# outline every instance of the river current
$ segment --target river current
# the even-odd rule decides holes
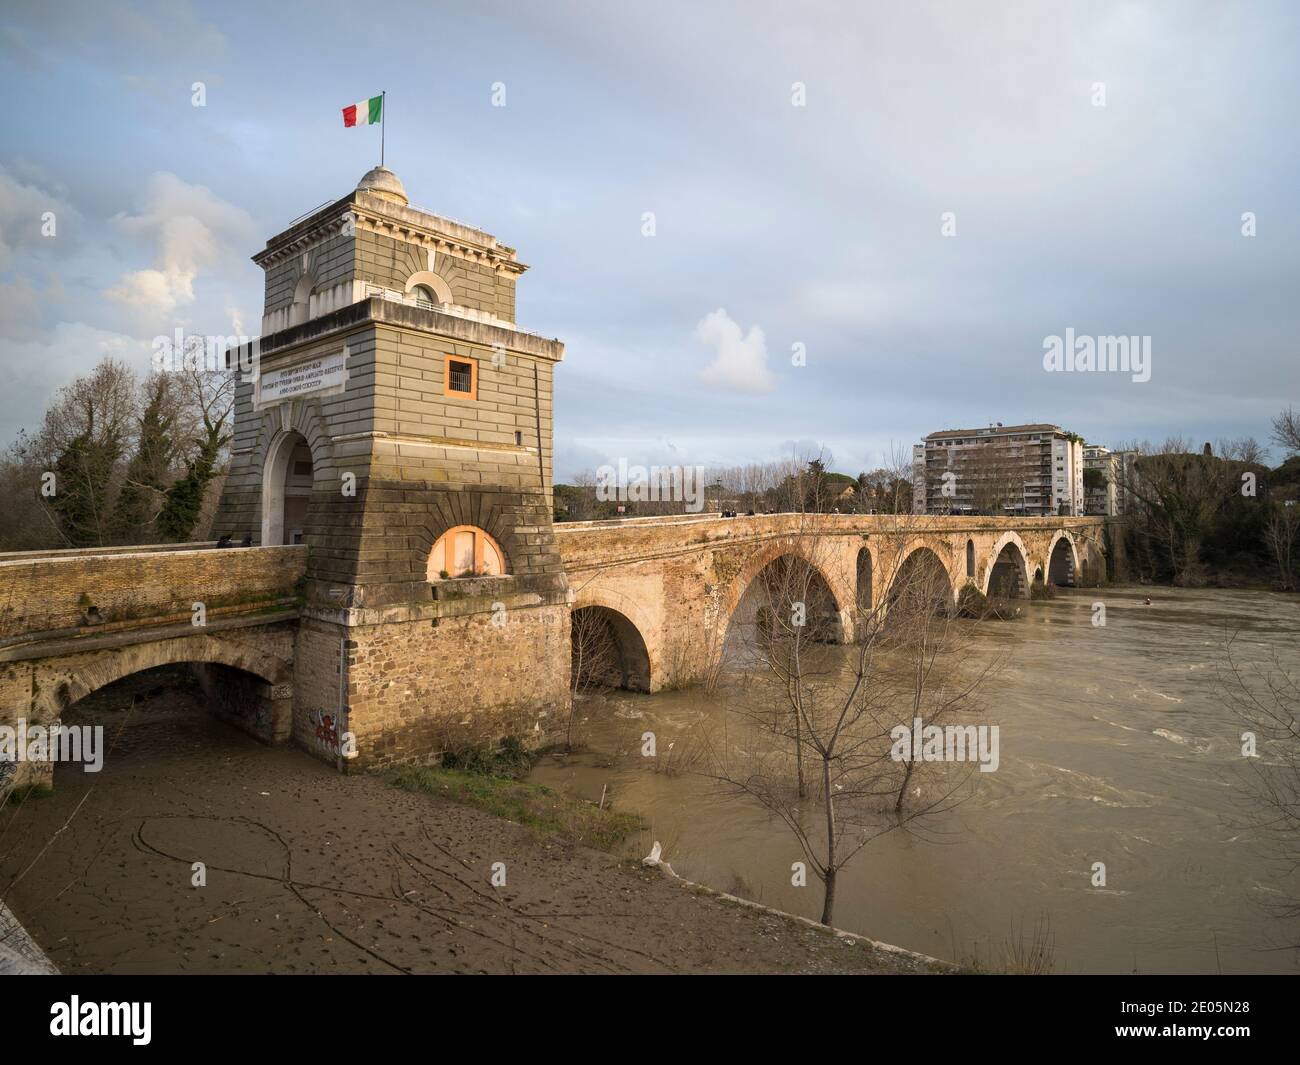
[[[1019,619],[978,625],[974,646],[1006,661],[983,694],[1001,728],[998,771],[971,774],[963,802],[919,833],[893,832],[874,840],[840,876],[835,925],[928,954],[995,969],[1040,928],[1050,937],[1055,972],[1298,972],[1296,953],[1283,947],[1295,930],[1276,914],[1286,899],[1296,897],[1296,879],[1262,831],[1250,764],[1242,753],[1243,724],[1224,698],[1221,682],[1230,656],[1251,680],[1279,666],[1300,671],[1300,599],[1257,591],[1128,588],[1065,592],[1053,600],[1024,603]],[[820,913],[820,885],[810,873],[808,887],[791,886],[791,863],[802,857],[790,831],[753,801],[727,793],[700,774],[658,772],[635,752],[638,738],[647,729],[668,744],[720,709],[742,677],[731,675],[712,696],[699,688],[650,695],[608,690],[581,697],[583,751],[539,762],[531,778],[575,795],[640,812],[678,875],[813,918]],[[1096,885],[1096,862],[1105,864],[1105,886]],[[1105,606],[1105,625],[1094,625],[1098,601]],[[1277,753],[1266,744],[1259,753],[1266,762]]]

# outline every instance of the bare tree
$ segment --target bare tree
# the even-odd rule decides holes
[[[65,543],[76,546],[103,546],[112,540],[111,518],[114,498],[120,485],[120,465],[133,436],[137,406],[136,378],[125,363],[106,358],[90,373],[63,387],[47,410],[39,433],[24,443],[26,464],[43,472],[53,473],[53,495],[40,497],[47,518]]]
[[[1277,565],[1282,589],[1287,592],[1296,588],[1295,548],[1300,531],[1300,502],[1294,499],[1272,500],[1264,531],[1265,541]]]
[[[933,782],[920,789],[912,744],[899,744],[899,728],[912,732],[917,717],[932,725],[978,711],[975,696],[996,664],[951,658],[957,622],[951,618],[952,594],[941,562],[930,566],[906,559],[905,547],[916,531],[915,520],[901,515],[872,538],[890,570],[879,575],[891,591],[857,619],[856,644],[848,648],[837,645],[843,621],[826,580],[834,565],[827,536],[833,519],[803,513],[783,552],[758,575],[738,610],[736,621],[750,659],[762,663],[769,683],[749,685],[729,699],[721,735],[710,739],[705,774],[733,792],[751,797],[778,817],[791,831],[823,889],[822,923],[833,921],[838,875],[873,839],[953,807],[970,765],[925,762]]]
[[[1230,442],[1221,445],[1222,457],[1216,457],[1209,448],[1195,452],[1183,438],[1170,437],[1160,448],[1149,449],[1133,463],[1124,480],[1125,493],[1140,504],[1139,512],[1133,516],[1140,522],[1142,531],[1159,545],[1170,566],[1175,584],[1194,585],[1202,580],[1201,545],[1211,520],[1240,483],[1241,460],[1236,456],[1250,452],[1250,442]]]
[[[1274,418],[1272,422],[1272,439],[1288,455],[1300,454],[1300,413],[1289,407]]]
[[[965,490],[975,513],[1002,517],[1008,510],[1023,506],[1027,470],[1022,445],[995,439],[972,447],[954,449],[958,460],[957,475],[958,492]]]
[[[1273,847],[1275,856],[1284,868],[1293,872],[1300,864],[1300,673],[1293,662],[1282,662],[1275,653],[1271,660],[1261,665],[1244,663],[1235,653],[1235,635],[1226,642],[1223,665],[1218,670],[1219,685],[1225,701],[1248,731],[1243,734],[1243,750],[1255,783],[1254,796],[1259,812],[1252,820]],[[1279,917],[1293,921],[1300,917],[1300,898],[1290,897],[1279,908]],[[1290,946],[1300,950],[1300,934],[1292,933]]]
[[[611,686],[619,684],[620,652],[617,639],[608,616],[599,607],[587,607],[573,610],[570,617],[571,629],[571,694],[568,717],[566,723],[566,749],[573,750],[576,738],[577,701],[596,686]]]

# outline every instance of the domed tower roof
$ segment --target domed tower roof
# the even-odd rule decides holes
[[[410,204],[402,183],[395,173],[382,166],[377,166],[366,173],[356,185],[357,191],[366,191],[382,199],[405,206]]]

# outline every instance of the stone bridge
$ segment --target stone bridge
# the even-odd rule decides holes
[[[355,738],[359,767],[434,758],[443,748],[431,723],[478,714],[505,733],[526,727],[539,741],[554,724],[549,705],[528,678],[559,676],[568,691],[570,622],[576,611],[597,610],[613,624],[622,658],[616,683],[648,692],[695,682],[715,660],[744,592],[764,568],[784,555],[804,558],[822,578],[834,603],[835,638],[850,642],[864,614],[885,600],[898,574],[921,558],[940,567],[953,600],[969,581],[986,593],[999,580],[1007,594],[1027,596],[1031,580],[1046,578],[1058,584],[1090,583],[1104,574],[1101,518],[1006,519],[787,514],[728,518],[714,515],[560,524],[553,528],[569,589],[559,632],[538,641],[528,618],[535,596],[511,586],[511,578],[429,581],[430,597],[419,609],[357,610],[347,587],[329,590],[323,602],[308,600],[308,545],[219,549],[211,544],[0,555],[0,723],[54,724],[73,703],[126,675],[169,664],[189,664],[215,713],[265,742],[291,741],[342,768],[347,763],[337,737],[345,725]],[[537,720],[501,714],[505,690]]]
[[[300,586],[309,553],[305,545],[217,550],[215,543],[111,549],[0,554],[0,726],[24,719],[30,726],[55,724],[68,707],[91,693],[130,674],[165,665],[191,665],[214,712],[268,743],[289,739],[296,732],[292,716],[295,645],[300,606]],[[35,773],[38,781],[49,777],[50,765]],[[13,767],[0,764],[0,774],[15,774]]]
[[[890,586],[904,567],[925,557],[941,566],[954,604],[962,587],[971,582],[984,594],[996,591],[1027,598],[1032,580],[1048,580],[1060,586],[1097,583],[1106,573],[1102,547],[1103,519],[1059,517],[1006,519],[932,516],[782,514],[726,518],[716,515],[557,524],[554,530],[570,585],[572,609],[595,608],[608,612],[622,652],[622,684],[649,692],[697,681],[719,653],[730,621],[747,588],[763,568],[786,554],[801,557],[820,575],[834,600],[839,640],[850,643],[862,618],[887,598]]]
[[[698,680],[718,653],[751,581],[775,560],[792,555],[808,560],[826,585],[816,610],[834,639],[849,640],[909,564],[940,572],[954,599],[968,582],[1025,596],[1037,575],[1062,585],[1102,575],[1102,520],[1078,518],[1007,519],[836,515],[696,516],[552,525],[554,383],[565,345],[519,327],[515,287],[528,266],[493,234],[412,205],[398,176],[381,166],[368,171],[353,189],[293,221],[252,257],[265,274],[261,336],[225,354],[235,389],[229,462],[213,532],[258,546],[223,549],[207,544],[0,555],[0,725],[55,723],[76,701],[128,674],[167,664],[189,664],[216,712],[268,743],[290,740],[340,769],[427,761],[444,752],[524,736],[539,744],[558,734],[570,708],[574,620],[614,634],[621,653],[616,683],[651,690]],[[0,786],[34,771],[0,760]]]

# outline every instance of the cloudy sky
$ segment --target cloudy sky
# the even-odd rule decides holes
[[[342,128],[342,105],[388,90],[387,158],[415,203],[495,232],[532,267],[519,284],[519,325],[567,342],[556,385],[557,476],[605,461],[719,463],[766,460],[820,444],[851,474],[938,428],[1053,421],[1098,442],[1268,434],[1268,419],[1300,398],[1297,279],[1300,262],[1300,8],[1288,3],[934,3],[514,2],[341,4],[5,1],[0,26],[0,220],[0,443],[37,424],[52,390],[110,353],[147,368],[151,338],[180,327],[200,335],[258,330],[262,273],[247,258],[291,219],[346,192],[378,158],[378,130]],[[1151,336],[1151,376],[1045,372],[1044,339],[1065,334]],[[205,84],[206,106],[193,107],[194,82]],[[41,234],[45,212],[54,212],[56,235]],[[505,85],[505,107],[493,106],[493,83]]]

